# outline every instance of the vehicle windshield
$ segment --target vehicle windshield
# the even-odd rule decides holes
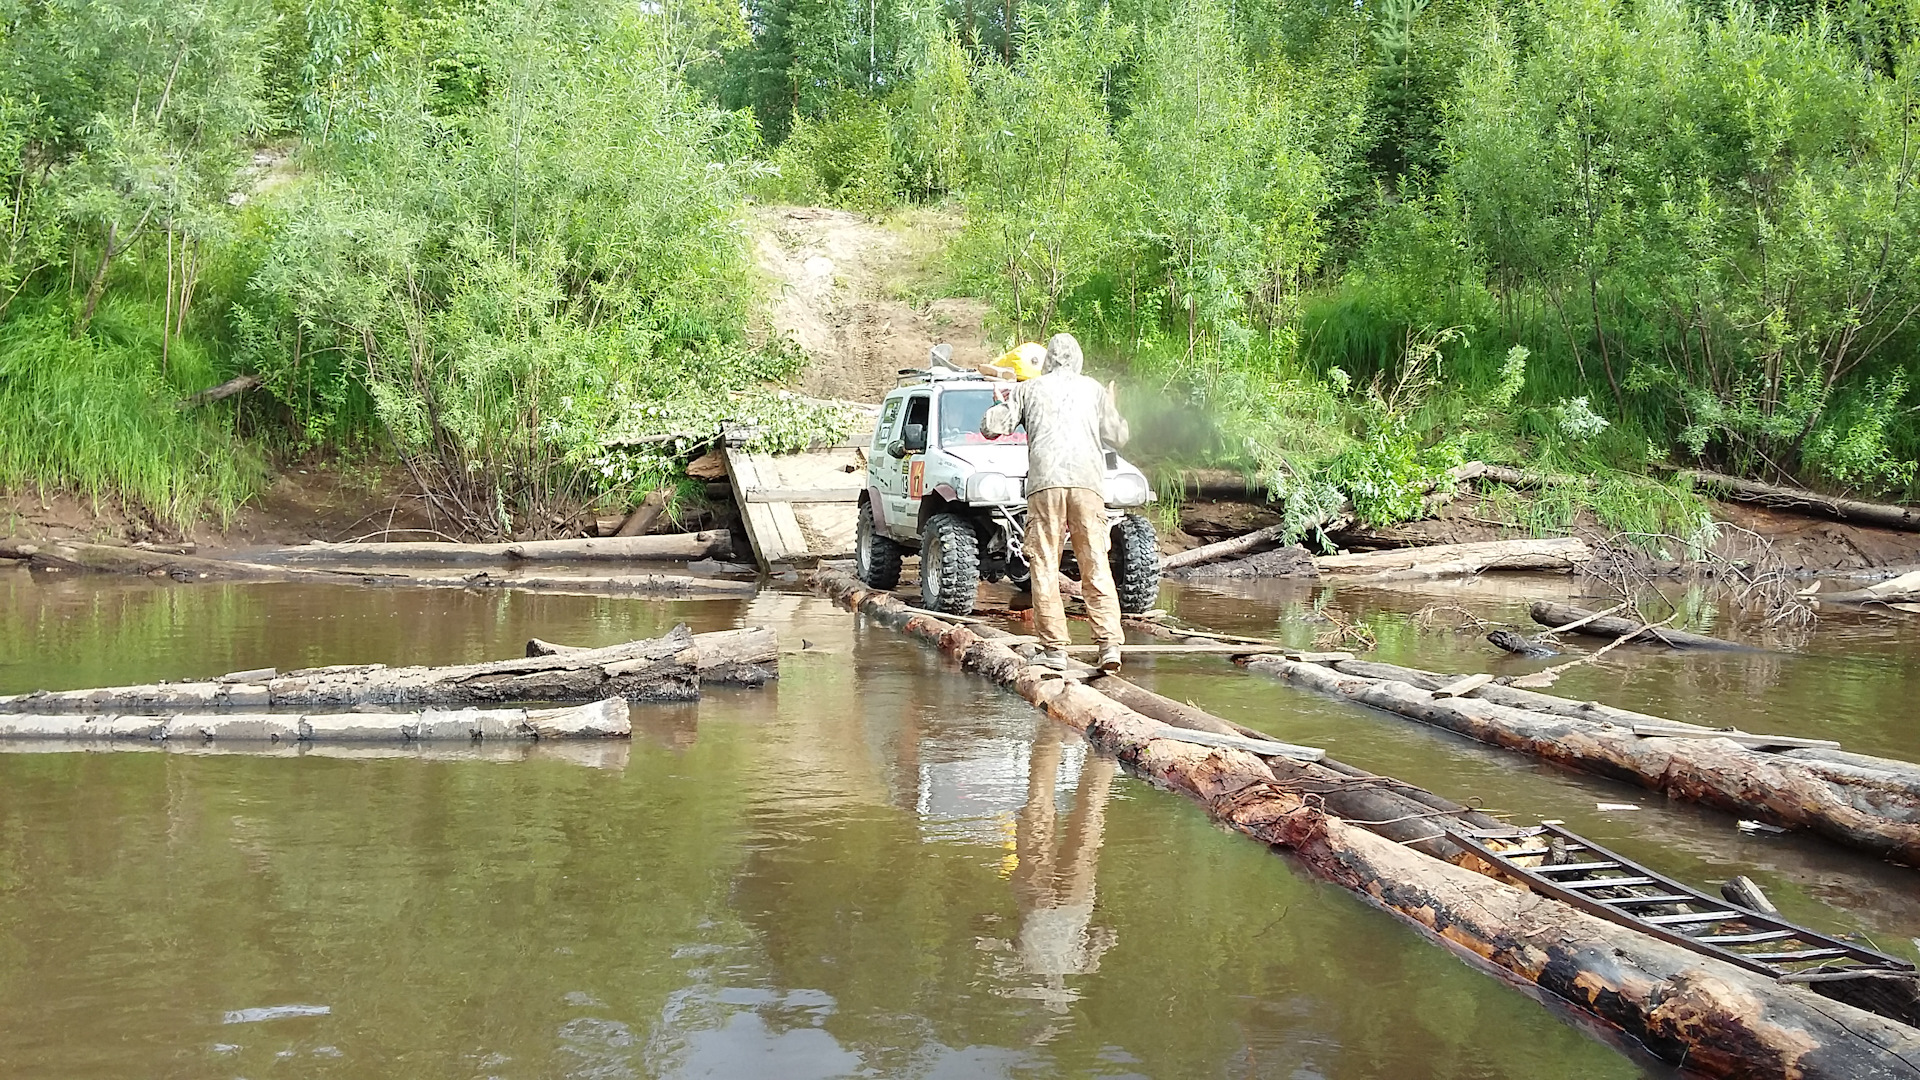
[[[993,403],[994,390],[987,388],[980,389],[950,390],[941,395],[939,413],[939,439],[942,446],[995,443],[1024,443],[1027,435],[1022,430],[998,439],[991,439],[980,433],[981,420]]]

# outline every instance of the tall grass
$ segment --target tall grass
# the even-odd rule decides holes
[[[169,373],[160,372],[159,316],[141,303],[108,297],[86,336],[70,336],[70,315],[55,305],[24,311],[0,325],[0,488],[17,491],[31,486],[67,488],[101,502],[117,502],[168,526],[183,526],[206,514],[226,522],[261,482],[265,472],[254,453],[235,435],[229,411],[216,409],[184,411],[175,407],[183,389],[213,382],[213,368],[203,350],[177,343],[169,351]]]

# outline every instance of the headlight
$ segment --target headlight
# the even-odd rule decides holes
[[[1019,481],[1003,474],[987,472],[974,475],[967,482],[967,499],[972,504],[1003,504],[1017,502],[1021,499],[1021,485]]]
[[[1121,472],[1104,479],[1106,505],[1117,507],[1136,507],[1146,504],[1150,498],[1150,488],[1144,475],[1136,472]]]

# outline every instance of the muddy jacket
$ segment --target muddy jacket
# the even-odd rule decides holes
[[[1024,426],[1029,438],[1028,493],[1059,487],[1075,487],[1103,491],[1105,448],[1124,446],[1128,436],[1127,423],[1118,413],[1105,387],[1082,373],[1079,345],[1066,335],[1059,335],[1050,343],[1043,375],[1014,386],[1010,400],[993,405],[983,417],[981,433],[997,438]]]

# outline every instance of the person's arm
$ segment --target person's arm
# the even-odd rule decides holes
[[[992,438],[996,438],[1008,435],[1021,425],[1022,421],[1019,399],[1019,387],[1013,387],[1004,399],[999,400],[987,410],[983,417],[980,430],[982,434]]]
[[[1117,408],[1115,401],[1115,385],[1109,381],[1100,400],[1099,430],[1102,441],[1109,447],[1116,449],[1125,446],[1130,434],[1128,424]]]

